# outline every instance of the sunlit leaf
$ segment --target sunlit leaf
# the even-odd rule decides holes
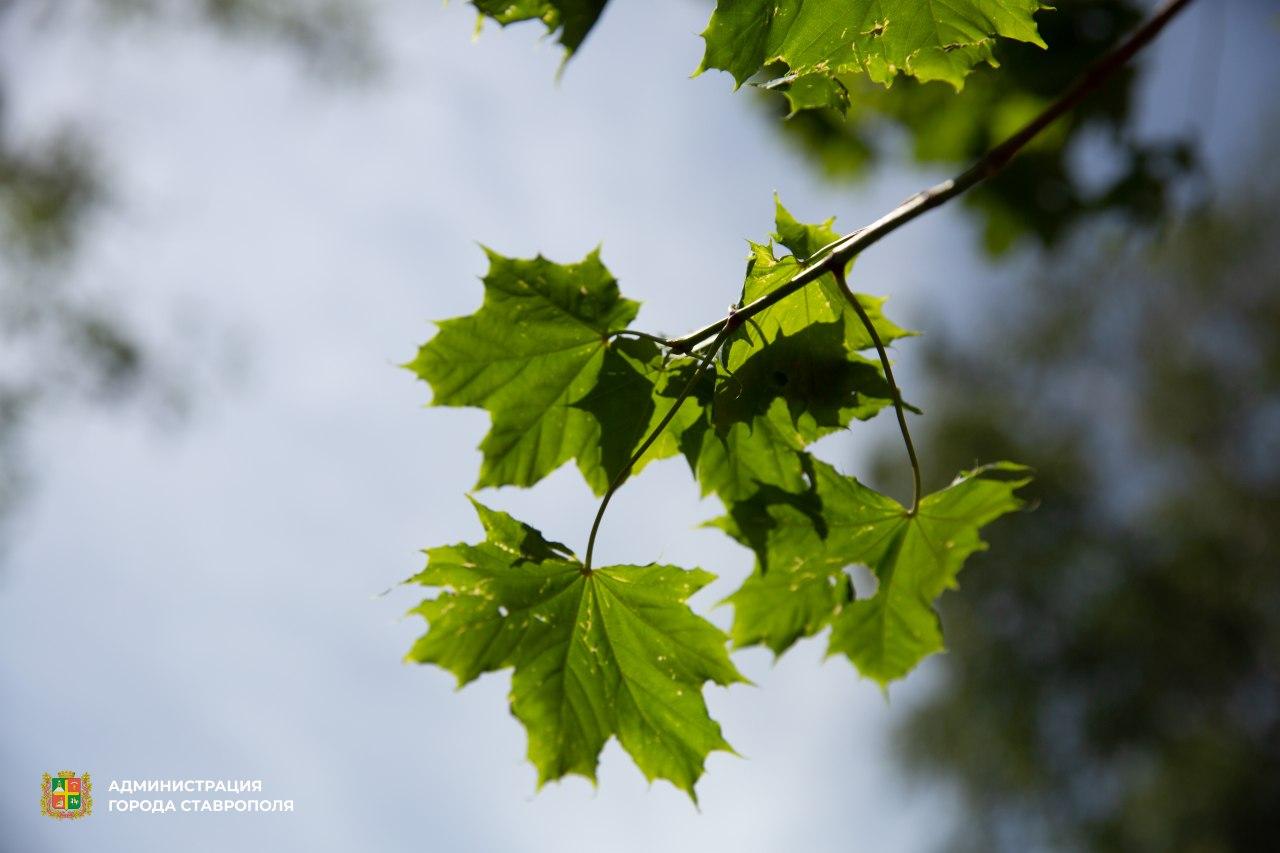
[[[727,685],[744,680],[727,656],[724,633],[689,610],[685,599],[714,579],[709,573],[663,565],[611,566],[585,573],[581,563],[532,528],[506,515],[476,504],[487,535],[484,543],[431,548],[426,569],[411,582],[444,590],[412,611],[428,620],[428,630],[407,654],[411,661],[435,663],[453,673],[461,686],[488,672],[512,667],[511,708],[528,733],[528,757],[538,770],[539,785],[572,773],[595,780],[600,752],[610,737],[616,737],[648,779],[665,778],[691,795],[711,750],[733,751],[708,713],[701,692],[706,681]]]
[[[1028,481],[1028,469],[1002,462],[963,474],[948,488],[923,498],[915,516],[895,500],[869,488],[820,461],[806,459],[809,488],[799,493],[768,488],[731,507],[730,515],[715,522],[757,553],[757,570],[727,601],[736,607],[732,636],[736,645],[764,644],[779,654],[797,641],[833,624],[830,653],[846,653],[862,674],[883,684],[907,674],[924,657],[944,648],[933,602],[945,589],[955,586],[956,575],[970,554],[985,547],[978,534],[981,527],[1022,504],[1013,492]],[[853,600],[846,570],[856,564],[868,567],[879,585],[871,598]]]
[[[839,75],[864,73],[876,82],[889,85],[899,73],[925,81],[941,80],[959,89],[974,66],[982,61],[994,65],[993,45],[998,36],[1043,46],[1032,15],[1043,7],[1038,0],[953,0],[944,4],[927,0],[720,0],[703,35],[706,49],[700,70],[719,69],[730,72],[739,85],[766,69],[784,68],[781,80],[798,90],[792,101],[793,110],[825,105],[842,109],[848,102],[844,87],[834,85]],[[834,81],[823,86],[821,77]]]
[[[483,460],[477,487],[532,484],[575,457],[593,489],[601,493],[609,482],[601,458],[599,421],[587,411],[573,405],[592,392],[609,344],[607,332],[624,328],[635,316],[639,304],[620,297],[617,284],[594,251],[578,264],[561,265],[540,257],[529,260],[507,258],[488,250],[490,268],[484,279],[484,303],[475,314],[441,322],[437,335],[424,345],[408,367],[433,387],[435,405],[483,407],[492,413],[492,428],[481,444]]]
[[[801,451],[816,439],[873,416],[891,403],[892,395],[879,362],[860,353],[873,348],[873,340],[834,280],[828,274],[745,321],[724,343],[711,400],[699,400],[706,406],[707,420],[703,427],[690,426],[681,446],[698,476],[704,493],[715,493],[728,502],[742,501],[763,485],[793,492],[803,488]],[[802,224],[777,202],[774,238],[792,254],[778,256],[772,244],[753,244],[741,298],[744,305],[775,290],[798,273],[804,262],[837,238],[832,219],[818,225]],[[911,334],[884,317],[881,299],[860,295],[856,296],[885,344]]]

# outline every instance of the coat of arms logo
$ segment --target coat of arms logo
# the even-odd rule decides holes
[[[91,780],[88,772],[78,776],[72,771],[64,770],[52,775],[48,773],[43,774],[41,810],[44,815],[57,819],[76,819],[92,814]]]

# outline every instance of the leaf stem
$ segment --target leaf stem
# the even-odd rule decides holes
[[[636,450],[623,468],[617,473],[603,496],[590,530],[582,572],[586,576],[591,576],[594,547],[603,517],[613,495],[627,479],[636,463],[657,439],[674,418],[681,406],[692,392],[708,368],[714,364],[713,359],[726,338],[738,327],[739,323],[733,321],[735,314],[731,308],[728,321],[721,329],[693,374],[673,403],[669,410]]]
[[[921,471],[915,447],[908,428],[901,392],[895,380],[886,349],[873,323],[858,299],[848,285],[843,267],[838,267],[832,273],[843,294],[854,310],[871,337],[880,359],[892,396],[892,400],[912,471],[913,477],[913,488],[912,501],[907,516],[913,516],[917,513],[922,492],[922,482]]]
[[[1111,51],[1089,66],[1071,87],[1019,130],[986,153],[959,175],[917,193],[871,224],[848,234],[816,253],[814,263],[808,264],[788,281],[762,297],[744,306],[735,313],[687,335],[669,341],[669,346],[676,351],[684,351],[716,335],[734,317],[740,322],[757,314],[826,274],[842,270],[855,255],[919,216],[947,202],[1000,172],[1032,139],[1095,92],[1156,36],[1191,0],[1166,0],[1148,20]]]
[[[671,348],[671,342],[667,339],[658,335],[631,329],[621,329],[607,333],[606,337],[632,336],[637,338],[651,341],[665,348]]]
[[[657,344],[675,355],[693,358],[699,360],[705,360],[706,356],[702,352],[692,349],[687,350],[683,349],[677,350],[672,348],[669,339],[650,333],[629,329],[622,329],[607,333],[606,337],[632,336],[639,339],[648,340]]]

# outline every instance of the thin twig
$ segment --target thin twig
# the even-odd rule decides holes
[[[671,343],[668,339],[658,335],[631,329],[622,329],[608,332],[606,337],[610,337],[631,336],[637,338],[651,341],[665,348],[670,348]]]
[[[706,361],[706,356],[698,350],[675,350],[671,348],[670,341],[662,336],[631,329],[622,329],[607,333],[606,337],[632,336],[638,339],[647,340],[655,343],[677,356],[686,357]]]
[[[824,275],[844,268],[855,255],[924,213],[938,207],[998,173],[1032,139],[1098,89],[1159,33],[1191,0],[1167,0],[1150,19],[1113,50],[1089,67],[1071,88],[1018,131],[985,154],[962,173],[914,195],[870,225],[850,233],[826,247],[825,254],[773,291],[741,308],[734,315],[739,321],[752,317]],[[673,350],[684,351],[716,335],[731,319],[727,317],[669,343]]]
[[[890,390],[900,429],[906,449],[913,475],[913,494],[908,516],[914,516],[918,510],[922,491],[922,482],[921,471],[915,447],[908,428],[901,392],[894,378],[890,361],[883,343],[873,323],[854,293],[849,288],[843,267],[834,270],[834,277],[843,294],[854,310],[868,332],[878,353]]]
[[[591,575],[594,546],[602,519],[613,495],[629,476],[634,466],[670,423],[709,367],[714,365],[713,359],[726,338],[738,327],[737,323],[732,322],[733,314],[731,310],[730,322],[725,325],[709,348],[706,358],[702,360],[691,377],[675,400],[670,409],[636,450],[627,463],[616,475],[603,496],[590,530],[582,572],[586,577]]]

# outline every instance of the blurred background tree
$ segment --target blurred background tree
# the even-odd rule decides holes
[[[914,778],[959,792],[961,823],[939,846],[959,850],[1235,851],[1271,849],[1280,830],[1280,475],[1280,188],[1273,179],[1215,192],[1188,139],[1148,139],[1137,133],[1134,98],[1140,65],[1047,134],[998,178],[964,197],[990,256],[1017,255],[1034,274],[994,286],[958,282],[971,308],[962,317],[927,318],[921,398],[927,402],[921,456],[935,487],[952,471],[991,459],[1014,458],[1036,467],[1034,510],[991,530],[990,551],[974,558],[957,593],[941,602],[950,653],[934,666],[939,679],[897,732],[897,755]],[[1143,15],[1143,3],[1081,0],[1041,18],[1049,51],[1002,43],[1000,68],[976,72],[961,94],[904,79],[887,91],[851,79],[849,119],[830,111],[800,113],[774,125],[832,179],[857,180],[901,149],[922,166],[961,167],[1025,120]],[[899,446],[890,443],[879,456],[879,477],[906,492]],[[1265,176],[1275,148],[1261,152],[1252,174]],[[1212,33],[1200,73],[1212,81]]]
[[[191,371],[176,352],[164,352],[132,323],[127,296],[109,303],[84,286],[96,278],[95,272],[77,267],[77,252],[98,217],[112,215],[111,177],[92,141],[76,124],[17,130],[6,111],[6,92],[20,83],[12,66],[0,62],[0,347],[6,355],[0,373],[0,524],[12,510],[30,473],[23,464],[22,440],[46,408],[63,405],[140,405],[167,420],[185,411],[194,393]],[[269,48],[291,51],[312,75],[327,81],[361,79],[375,67],[366,4],[360,0],[103,0],[50,4],[36,0],[0,0],[0,45],[20,39],[48,39],[65,27],[127,28],[202,27],[232,38],[261,40]]]
[[[1280,827],[1280,429],[1280,187],[1241,187],[1219,206],[1198,212],[1153,241],[1138,240],[1123,226],[1092,228],[1046,258],[1035,276],[983,299],[968,328],[944,335],[927,348],[927,409],[921,453],[935,482],[976,460],[1014,457],[1038,469],[1028,493],[1037,507],[990,532],[990,551],[976,557],[962,579],[962,593],[943,598],[942,611],[950,652],[939,664],[940,680],[899,731],[900,756],[920,780],[952,782],[960,794],[964,824],[948,846],[964,850],[1235,851],[1271,849]],[[900,449],[888,447],[881,468],[896,478]]]
[[[926,402],[921,453],[928,483],[939,487],[953,471],[994,459],[1017,459],[1038,469],[1029,493],[1037,508],[991,530],[989,552],[975,556],[958,593],[941,600],[950,654],[934,664],[937,680],[896,732],[897,756],[916,780],[958,793],[961,823],[938,846],[958,850],[1223,851],[1270,850],[1280,830],[1280,454],[1280,187],[1268,173],[1276,148],[1260,151],[1249,186],[1214,188],[1189,138],[1148,138],[1136,118],[1141,62],[1037,141],[1002,174],[964,197],[990,258],[1016,258],[1033,273],[991,284],[958,280],[968,308],[961,316],[923,318],[925,357],[914,391]],[[850,78],[848,118],[830,109],[785,116],[785,102],[766,92],[767,119],[831,180],[858,181],[895,158],[956,172],[1029,118],[1147,13],[1147,4],[1119,0],[1078,0],[1039,17],[1049,52],[1012,42],[999,45],[1000,69],[979,69],[958,96],[944,86],[901,80],[888,90]],[[1200,33],[1197,78],[1205,89],[1188,92],[1188,105],[1210,115],[1221,30],[1211,24]],[[909,493],[899,445],[891,441],[877,457],[879,479]]]

